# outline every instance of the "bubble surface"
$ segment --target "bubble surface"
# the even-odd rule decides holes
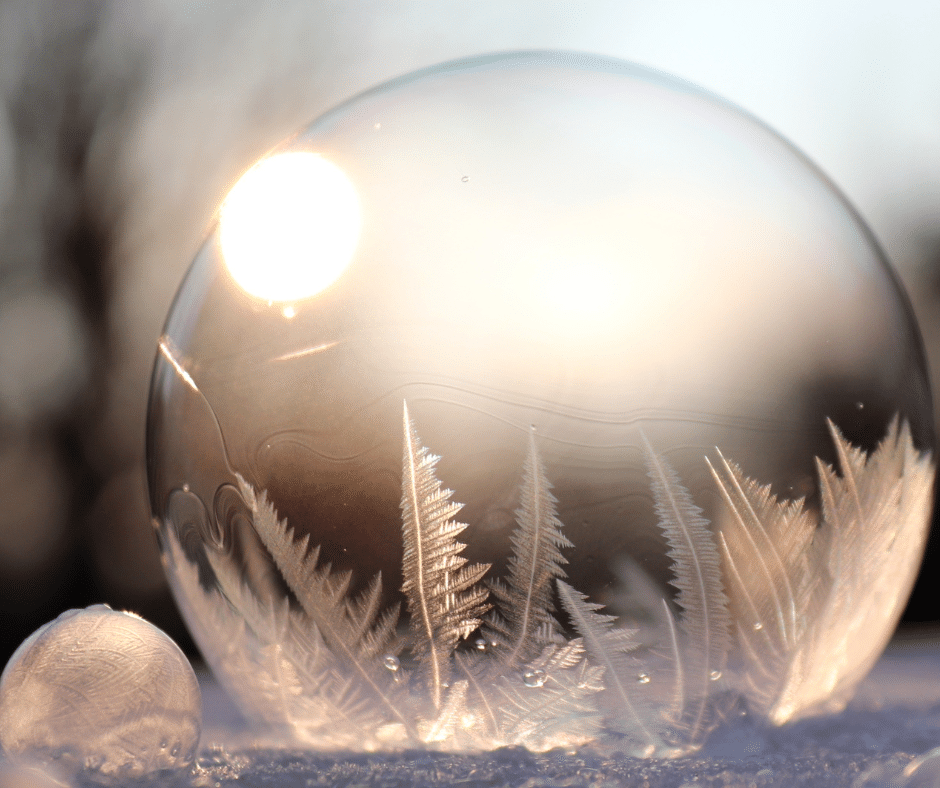
[[[249,717],[315,745],[383,747],[389,740],[457,748],[521,744],[538,750],[614,736],[635,754],[671,754],[696,748],[737,692],[759,718],[782,722],[844,706],[890,635],[916,574],[930,511],[933,427],[921,341],[905,296],[866,227],[833,185],[785,141],[737,108],[672,77],[609,59],[562,53],[526,53],[458,61],[393,81],[335,108],[263,160],[258,169],[304,154],[343,174],[314,184],[301,168],[277,168],[298,182],[276,196],[336,191],[335,205],[357,205],[358,220],[323,231],[317,208],[304,208],[290,234],[305,249],[298,267],[282,233],[249,213],[238,220],[256,252],[252,277],[232,271],[224,210],[179,291],[158,348],[148,422],[149,478],[153,513],[177,597],[203,652]],[[355,687],[375,737],[366,741],[327,722],[340,687]],[[518,718],[522,675],[539,671],[552,677],[528,728]],[[390,676],[381,659],[401,642],[402,671]],[[658,679],[638,689],[638,672]],[[276,675],[292,685],[273,694]]]
[[[137,616],[97,605],[84,609],[69,610],[35,632],[14,653],[0,677],[0,743],[7,756],[19,761],[47,763],[68,776],[80,772],[109,779],[139,778],[162,770],[182,769],[193,763],[201,731],[201,700],[198,684],[189,662],[175,644],[163,632]]]

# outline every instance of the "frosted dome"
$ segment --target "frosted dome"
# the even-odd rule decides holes
[[[727,703],[742,694],[753,714],[777,722],[842,707],[889,637],[916,574],[930,512],[933,423],[921,343],[906,300],[867,228],[829,182],[784,140],[733,106],[672,77],[608,59],[559,52],[491,56],[450,63],[390,82],[340,105],[260,161],[233,189],[174,301],[157,354],[147,425],[152,510],[177,598],[209,661],[248,716],[318,746],[548,747],[609,739],[638,754],[685,752],[701,743]]]
[[[27,638],[12,656],[0,678],[0,744],[8,758],[27,763],[45,764],[70,777],[80,773],[90,780],[110,782],[143,778],[158,772],[187,768],[194,760],[201,732],[201,699],[198,682],[186,657],[167,635],[138,616],[96,605],[83,609],[68,610]]]

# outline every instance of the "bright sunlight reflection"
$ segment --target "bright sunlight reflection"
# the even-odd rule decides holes
[[[358,199],[352,183],[340,168],[317,154],[306,152],[292,152],[274,155],[259,162],[236,183],[221,207],[219,231],[223,259],[232,278],[249,295],[265,301],[292,302],[316,295],[334,282],[350,262],[359,237],[361,218]]]
[[[542,272],[541,290],[543,299],[556,318],[567,318],[565,329],[571,328],[566,324],[570,321],[589,322],[609,318],[613,307],[613,294],[616,290],[616,284],[610,270],[603,265],[580,261],[571,261],[554,265],[548,264]]]

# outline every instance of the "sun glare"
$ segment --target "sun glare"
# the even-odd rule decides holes
[[[289,152],[264,159],[243,175],[232,189],[221,207],[219,226],[220,245],[226,268],[236,283],[248,294],[261,300],[276,302],[295,302],[318,294],[335,282],[350,262],[359,238],[361,219],[358,197],[350,180],[340,168],[317,154],[306,152]]]
[[[549,307],[556,318],[567,318],[566,322],[589,323],[608,318],[613,305],[612,295],[616,290],[617,283],[607,266],[577,259],[554,265],[547,265],[542,274],[541,291],[545,306]]]

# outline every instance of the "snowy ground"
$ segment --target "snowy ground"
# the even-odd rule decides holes
[[[251,736],[222,690],[209,676],[203,677],[204,732],[201,751],[194,769],[184,774],[161,774],[148,781],[121,781],[123,788],[226,788],[230,786],[314,787],[429,788],[433,786],[548,788],[555,786],[634,786],[646,788],[691,788],[695,786],[785,786],[789,788],[940,788],[940,631],[897,637],[846,712],[769,731],[759,730],[743,720],[723,726],[697,756],[670,761],[640,760],[617,753],[582,752],[533,754],[515,747],[472,755],[413,751],[387,754],[321,753],[283,748]],[[68,785],[0,764],[0,788],[53,788]],[[93,784],[80,780],[73,788],[89,788]]]
[[[940,757],[920,759],[940,744],[940,632],[897,637],[848,710],[837,716],[800,723],[773,731],[760,731],[743,722],[723,728],[698,756],[672,761],[650,761],[584,751],[574,755],[555,752],[537,755],[516,748],[475,755],[457,755],[411,751],[387,755],[338,753],[322,754],[244,745],[245,734],[223,692],[210,680],[205,681],[203,748],[194,773],[171,783],[188,786],[277,786],[283,788],[375,786],[385,788],[419,788],[456,785],[478,788],[501,786],[536,788],[555,786],[644,786],[648,788],[676,788],[680,786],[787,786],[869,788],[940,786]]]

